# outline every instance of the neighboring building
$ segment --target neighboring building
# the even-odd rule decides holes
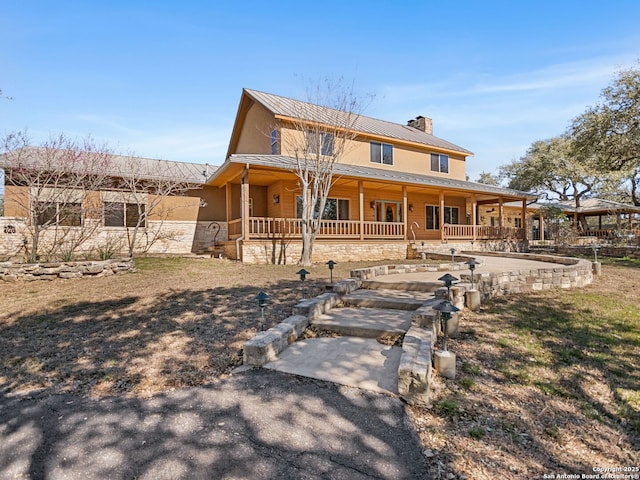
[[[420,116],[404,125],[359,115],[355,123],[355,136],[334,171],[334,180],[320,233],[314,247],[313,262],[407,258],[417,246],[428,251],[447,251],[451,248],[515,249],[521,247],[527,236],[522,223],[510,222],[504,211],[504,204],[515,202],[522,218],[526,217],[526,203],[535,199],[524,192],[466,181],[466,160],[472,155],[470,151],[433,135],[431,119]],[[288,140],[300,134],[295,122],[321,123],[337,111],[329,109],[309,109],[305,102],[251,90],[243,90],[225,162],[219,167],[144,159],[134,159],[150,179],[162,171],[191,185],[186,196],[163,198],[168,215],[156,221],[171,233],[147,251],[151,253],[182,253],[207,251],[251,263],[294,263],[299,259],[301,248],[299,204],[300,190],[295,173],[295,159]],[[107,235],[127,235],[127,192],[121,189],[98,192],[97,197],[103,203],[122,203],[122,213],[116,216],[104,214],[75,220],[101,222],[95,236],[95,244],[104,243]],[[13,185],[7,180],[4,224],[18,221],[33,222],[29,213],[16,208],[11,196],[28,193],[25,185]],[[126,176],[129,157],[113,157],[114,177]],[[498,213],[491,225],[481,225],[487,207]],[[323,138],[321,149],[332,148],[333,138]]]

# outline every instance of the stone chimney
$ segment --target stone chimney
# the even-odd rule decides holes
[[[421,116],[417,116],[416,118],[408,121],[407,126],[409,126],[430,134],[433,134],[433,130],[432,119],[427,117]]]

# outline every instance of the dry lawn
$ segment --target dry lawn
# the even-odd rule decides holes
[[[201,385],[227,373],[242,362],[241,351],[243,343],[258,332],[261,317],[254,297],[263,289],[272,299],[265,311],[265,329],[290,315],[293,306],[302,295],[297,266],[249,266],[215,259],[143,258],[136,261],[137,269],[135,273],[99,278],[10,283],[0,283],[0,391],[26,393],[37,390],[53,393],[67,392],[90,396],[123,395],[147,397],[156,393],[185,386]],[[305,283],[305,295],[320,293],[329,280],[327,266],[312,267]],[[336,275],[348,276],[349,265],[337,265]]]
[[[595,466],[638,467],[640,461],[640,264],[621,261],[603,266],[604,273],[590,288],[545,292],[501,298],[487,304],[477,314],[466,314],[461,323],[461,337],[450,341],[450,349],[458,355],[458,374],[456,380],[439,380],[431,409],[409,408],[413,421],[423,443],[432,478],[542,478],[543,474],[590,473]],[[267,328],[286,317],[302,293],[295,266],[250,266],[209,259],[149,258],[138,260],[136,273],[109,277],[24,283],[0,283],[0,392],[4,394],[54,393],[67,392],[94,397],[121,395],[144,397],[184,386],[203,384],[226,374],[241,362],[241,345],[258,331],[260,318],[255,295],[264,289],[273,299],[265,311]],[[322,292],[329,279],[326,265],[313,266],[305,286],[307,296]],[[334,271],[334,279],[349,277],[349,271],[364,264],[339,264]]]
[[[437,379],[438,386],[431,409],[410,408],[412,417],[426,450],[432,479],[554,478],[546,475],[577,474],[595,474],[593,467],[628,467],[633,470],[618,473],[640,475],[640,283],[640,264],[630,262],[607,262],[593,285],[581,290],[548,291],[500,298],[488,303],[477,313],[466,313],[461,322],[461,336],[448,344],[457,355],[458,371],[456,380]]]

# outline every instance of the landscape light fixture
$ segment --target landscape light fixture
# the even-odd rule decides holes
[[[481,264],[474,259],[473,257],[468,260],[465,263],[468,267],[470,271],[471,275],[471,290],[474,290],[474,271],[477,265]]]
[[[444,282],[447,289],[447,299],[451,301],[451,295],[450,290],[453,283],[458,281],[459,279],[455,277],[448,273],[438,279],[440,281]]]
[[[255,299],[258,303],[259,307],[261,311],[261,315],[260,330],[263,331],[264,329],[264,310],[270,298],[268,294],[267,294],[263,291],[260,292],[260,293],[256,295]]]
[[[450,250],[451,256],[451,263],[454,263],[455,261],[455,256],[456,250],[455,248],[451,248]]]
[[[421,241],[421,257],[423,261],[426,260],[426,254],[424,250],[425,244],[425,240]]]
[[[328,267],[330,271],[330,283],[333,284],[333,271],[334,267],[336,264],[337,263],[332,260],[329,260],[326,264]]]
[[[447,334],[448,322],[451,318],[452,313],[458,312],[460,310],[452,304],[449,300],[446,300],[433,307],[434,309],[439,311],[441,317],[443,333],[443,351],[447,351]]]
[[[597,253],[600,248],[601,247],[597,244],[594,244],[592,247],[594,254],[594,262],[597,263],[598,261]]]
[[[310,272],[306,271],[304,268],[295,273],[300,276],[300,277],[302,288],[301,286],[302,294],[303,299],[305,295],[304,283],[306,279],[306,276],[310,274]]]

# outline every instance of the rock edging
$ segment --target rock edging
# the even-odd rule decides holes
[[[122,259],[112,259],[101,261],[57,262],[29,264],[22,264],[10,262],[4,262],[0,263],[0,279],[7,282],[45,280],[52,280],[57,278],[66,279],[71,279],[82,278],[86,276],[103,276],[116,274],[133,271],[135,268],[133,259],[129,258]]]

